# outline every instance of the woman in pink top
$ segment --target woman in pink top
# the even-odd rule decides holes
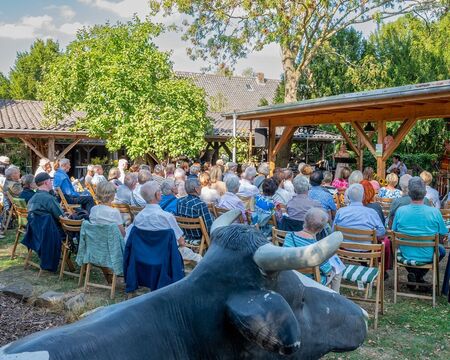
[[[373,178],[374,171],[372,167],[366,167],[363,172],[363,174],[364,180],[368,180],[370,182],[376,193],[380,190],[380,184],[375,180]]]
[[[350,175],[351,171],[348,167],[343,167],[340,172],[340,178],[336,178],[332,183],[332,186],[336,188],[340,191],[346,190],[347,189],[349,185],[348,183],[348,179]]]

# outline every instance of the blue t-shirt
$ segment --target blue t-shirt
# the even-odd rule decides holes
[[[436,234],[445,235],[448,231],[446,227],[442,216],[439,210],[430,206],[411,204],[399,208],[396,212],[392,229],[397,232],[412,236],[430,236]],[[404,257],[410,260],[415,260],[421,262],[432,262],[433,248],[431,247],[419,247],[401,246],[400,249]]]

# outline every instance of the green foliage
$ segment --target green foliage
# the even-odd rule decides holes
[[[426,170],[431,172],[435,172],[436,168],[434,166],[435,162],[439,159],[439,154],[425,153],[405,153],[397,152],[394,154],[398,154],[407,167],[409,169],[413,170],[413,175],[419,175],[421,171]],[[376,170],[376,160],[370,152],[365,148],[363,160],[364,167],[370,166]],[[387,160],[387,168],[392,162],[392,157]]]
[[[42,81],[44,74],[48,69],[48,67],[60,56],[59,44],[51,39],[44,41],[38,38],[32,45],[29,52],[18,53],[17,56],[16,62],[9,75],[10,80],[9,91],[9,97],[13,99],[21,99],[34,100],[38,99],[37,90],[38,84]]]
[[[78,126],[87,129],[92,137],[107,139],[107,145],[110,150],[115,150],[125,147],[130,157],[135,158],[150,153],[161,159],[183,155],[194,156],[205,146],[204,135],[210,123],[206,117],[207,105],[204,91],[194,85],[191,81],[176,78],[168,54],[159,50],[152,40],[162,32],[162,28],[149,22],[142,22],[137,18],[125,24],[96,26],[79,31],[76,40],[69,44],[65,53],[52,66],[44,81],[41,91],[42,97],[47,101],[45,113],[49,121],[58,121],[76,109],[86,112],[85,118],[79,121]]]
[[[223,93],[219,92],[214,96],[210,96],[209,99],[209,109],[211,112],[215,112],[219,113],[225,110],[228,106],[229,105],[228,100]]]
[[[5,142],[0,143],[0,154],[4,155],[9,157],[12,164],[16,165],[24,171],[26,170],[27,165],[31,165],[30,153],[27,147],[20,140],[16,139],[11,139],[7,138],[2,140]]]
[[[9,92],[10,83],[8,79],[4,74],[0,72],[0,99],[10,99],[10,90]]]

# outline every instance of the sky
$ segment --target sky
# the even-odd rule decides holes
[[[52,38],[58,41],[63,48],[74,39],[77,29],[95,24],[114,23],[118,21],[125,22],[130,19],[136,14],[143,19],[149,12],[148,0],[0,0],[0,72],[7,74],[14,63],[17,52],[28,51],[35,38]],[[247,58],[239,60],[235,68],[235,73],[240,74],[245,68],[252,67],[255,72],[263,72],[267,78],[279,79],[282,72],[281,59],[279,48],[275,45],[268,45],[262,51],[249,54]],[[187,43],[182,41],[180,33],[171,32],[164,34],[155,41],[161,50],[173,52],[171,58],[174,63],[174,70],[197,72],[209,64],[199,61],[192,61],[186,54]],[[181,25],[182,16],[178,14],[168,18],[159,17],[152,21]],[[356,28],[366,36],[375,30],[375,23],[365,23]]]

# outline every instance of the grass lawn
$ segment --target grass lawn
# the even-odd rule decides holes
[[[442,296],[438,296],[438,305],[433,309],[430,301],[415,300],[407,298],[400,298],[397,304],[392,303],[393,299],[392,292],[393,285],[392,274],[386,283],[385,298],[385,314],[379,317],[379,323],[377,331],[373,330],[373,323],[368,324],[370,328],[368,337],[364,345],[353,353],[335,354],[328,354],[324,359],[413,359],[417,360],[430,359],[450,359],[450,306]],[[36,270],[32,268],[23,270],[23,259],[19,257],[10,261],[10,253],[14,237],[14,231],[10,230],[6,238],[0,241],[0,285],[10,283],[21,279],[33,285],[37,296],[47,290],[67,292],[67,291],[83,291],[77,287],[78,279],[66,276],[60,282],[57,275],[45,273],[38,279]],[[115,300],[109,300],[109,291],[100,289],[89,289],[87,305],[84,311],[100,306],[108,305],[125,299],[123,286],[118,286]],[[100,271],[95,271],[94,280],[99,282],[104,281]],[[70,322],[78,318],[79,314],[66,314]],[[19,254],[24,254],[25,250],[23,246],[19,245]],[[446,257],[441,263],[441,274],[443,274],[443,268],[447,259]],[[373,310],[363,305],[371,315]]]

